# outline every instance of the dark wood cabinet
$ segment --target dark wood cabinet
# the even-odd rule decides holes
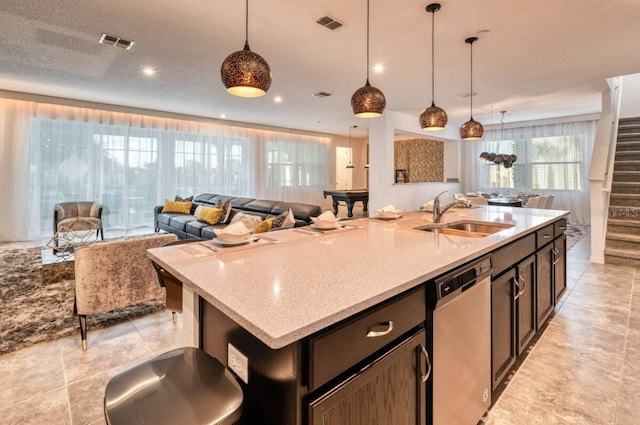
[[[553,310],[555,297],[553,281],[554,275],[553,271],[554,251],[554,244],[550,242],[536,252],[536,262],[537,280],[536,297],[537,295],[536,308],[537,312],[536,317],[536,328],[540,329]]]
[[[535,256],[532,255],[516,266],[516,275],[518,292],[516,295],[516,339],[517,343],[516,350],[516,354],[519,355],[525,351],[526,347],[535,335],[536,331],[536,269]]]
[[[567,265],[566,250],[566,236],[563,232],[561,236],[554,240],[554,258],[553,262],[554,268],[554,304],[557,304],[559,300],[567,289],[566,276],[566,269]]]
[[[502,275],[493,280],[491,284],[491,320],[492,374],[492,388],[494,391],[506,375],[516,359],[515,320],[516,271],[512,268]]]
[[[426,408],[425,383],[430,367],[425,347],[426,343],[425,329],[411,336],[343,382],[338,383],[326,393],[309,404],[309,425],[349,425],[386,424],[426,425]]]

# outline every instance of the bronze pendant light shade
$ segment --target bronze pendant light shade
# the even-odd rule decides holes
[[[473,88],[473,43],[479,39],[476,37],[470,37],[465,40],[465,43],[469,44],[471,49],[471,76],[470,109],[470,120],[466,122],[461,126],[460,131],[460,135],[461,139],[466,140],[477,140],[483,137],[484,130],[483,125],[473,119],[473,95],[474,97]]]
[[[259,97],[265,95],[271,84],[271,71],[267,62],[258,54],[250,50],[248,39],[248,0],[246,0],[246,13],[245,44],[243,50],[237,51],[229,55],[224,61],[221,67],[221,79],[228,93],[236,96],[245,97]]]
[[[365,85],[354,92],[351,99],[351,104],[354,115],[360,118],[373,118],[381,116],[386,106],[386,100],[382,91],[372,86],[369,81],[369,14],[370,16],[369,9],[370,0],[367,0],[367,77]]]
[[[434,26],[435,22],[434,21],[435,14],[441,7],[441,5],[437,3],[433,3],[426,6],[426,11],[432,14],[432,92],[432,101],[431,106],[425,109],[420,116],[419,119],[420,126],[423,130],[430,131],[442,130],[446,126],[448,119],[446,112],[441,108],[435,105],[434,98],[434,85],[435,75],[434,56],[435,58],[434,50],[434,33],[435,35]]]

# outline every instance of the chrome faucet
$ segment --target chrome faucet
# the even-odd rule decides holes
[[[455,200],[449,204],[441,208],[440,203],[440,196],[449,191],[444,191],[435,196],[433,203],[433,223],[439,223],[442,217],[446,211],[455,206],[462,206],[467,208],[471,208],[471,202],[467,200]]]

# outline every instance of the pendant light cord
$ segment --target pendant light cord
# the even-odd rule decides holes
[[[248,44],[248,4],[248,0],[246,0],[245,20],[245,44],[249,45]]]
[[[470,104],[470,115],[472,120],[473,118],[473,98],[474,94],[473,89],[473,44],[475,40],[474,40],[470,42],[471,54],[471,70],[470,74],[471,78],[470,77],[471,83]]]
[[[434,63],[435,59],[434,60],[435,55],[434,40],[435,28],[434,30],[435,22],[435,9],[432,13],[432,67],[432,106],[435,105],[434,100],[435,95],[434,94],[435,67]]]
[[[369,32],[370,12],[370,0],[367,0],[367,84],[369,81]]]

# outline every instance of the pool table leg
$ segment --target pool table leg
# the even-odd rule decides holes
[[[348,210],[348,218],[352,218],[353,216],[353,210],[354,202],[350,200],[347,200],[346,202]]]

